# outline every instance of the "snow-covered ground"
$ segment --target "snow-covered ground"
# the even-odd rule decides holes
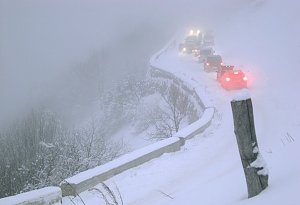
[[[217,109],[212,125],[202,134],[189,141],[179,152],[167,154],[116,176],[105,182],[111,186],[117,185],[125,205],[165,205],[200,204],[219,205],[250,204],[295,205],[299,204],[300,168],[300,163],[298,159],[299,147],[300,110],[298,89],[300,89],[299,70],[300,55],[298,51],[300,47],[299,35],[300,31],[298,24],[300,3],[293,1],[286,3],[276,0],[266,2],[263,7],[255,11],[240,12],[237,17],[215,31],[216,37],[216,51],[222,55],[226,63],[239,65],[251,75],[252,82],[249,88],[253,103],[257,137],[261,153],[267,162],[269,170],[269,187],[258,196],[248,200],[245,180],[233,130],[233,123],[230,102],[236,91],[229,92],[222,89],[215,79],[215,75],[211,73],[205,73],[202,69],[202,65],[198,64],[193,57],[185,55],[179,55],[175,48],[161,55],[157,62],[159,66],[185,80],[205,93],[206,102]],[[95,204],[100,201],[101,195],[96,191],[86,191],[80,195],[86,204]],[[76,196],[73,203],[82,204],[81,200]],[[66,204],[73,204],[67,197],[62,201]]]

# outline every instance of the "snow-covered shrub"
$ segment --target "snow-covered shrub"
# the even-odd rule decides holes
[[[156,93],[159,95],[159,98],[156,97],[156,102],[151,106],[148,105],[147,108],[145,108],[143,113],[140,113],[140,119],[137,124],[137,128],[140,132],[143,131],[148,130],[148,133],[151,139],[162,139],[172,137],[174,133],[178,132],[180,128],[181,128],[197,120],[199,116],[194,104],[190,99],[187,93],[186,93],[177,86],[173,84],[169,85],[165,83],[158,83],[153,81],[152,83],[155,88]]]
[[[0,134],[1,143],[0,146],[1,153],[0,158],[1,167],[0,165],[0,197],[8,196],[38,188],[53,185],[57,185],[64,179],[77,173],[99,165],[111,160],[120,154],[121,146],[107,141],[102,134],[100,129],[94,124],[88,124],[83,127],[74,130],[66,128],[53,112],[42,109],[37,109],[29,113],[27,117],[19,120],[10,127],[4,130]]]

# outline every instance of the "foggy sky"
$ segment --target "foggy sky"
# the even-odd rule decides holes
[[[36,101],[44,91],[41,87],[50,85],[65,71],[69,69],[74,63],[85,61],[91,53],[104,47],[116,47],[116,60],[124,55],[130,60],[137,58],[135,51],[130,56],[130,49],[137,47],[145,55],[155,52],[155,49],[159,49],[177,30],[183,27],[196,26],[213,28],[223,23],[246,6],[250,0],[209,0],[205,1],[197,0],[108,0],[0,0],[0,94],[1,98],[0,107],[0,120],[4,113],[9,114],[18,108]],[[120,42],[129,40],[126,36],[133,36],[133,32],[141,36],[138,42],[133,41],[126,53],[118,53],[117,47]],[[122,69],[120,64],[113,64],[114,71]],[[114,76],[110,72],[104,75]]]

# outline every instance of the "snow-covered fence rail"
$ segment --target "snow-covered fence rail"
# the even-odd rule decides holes
[[[0,199],[0,205],[45,205],[60,204],[62,197],[62,193],[60,188],[58,187],[47,187],[45,188],[39,189],[32,191],[13,196],[8,197]]]
[[[61,185],[62,192],[63,196],[70,196],[68,195],[76,196],[77,194],[89,189],[98,184],[122,172],[131,168],[135,167],[160,156],[165,153],[178,151],[184,143],[184,139],[177,137],[173,137],[158,142],[148,146],[124,155],[114,160],[103,165],[80,173],[74,176],[63,181]]]

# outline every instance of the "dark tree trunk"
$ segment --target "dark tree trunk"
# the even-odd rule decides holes
[[[248,195],[249,198],[257,195],[268,186],[268,174],[267,169],[260,153],[259,152],[257,140],[255,132],[253,109],[251,99],[247,99],[245,100],[231,101],[231,105],[233,113],[234,126],[234,130],[236,137],[238,145],[240,155],[247,183]]]

